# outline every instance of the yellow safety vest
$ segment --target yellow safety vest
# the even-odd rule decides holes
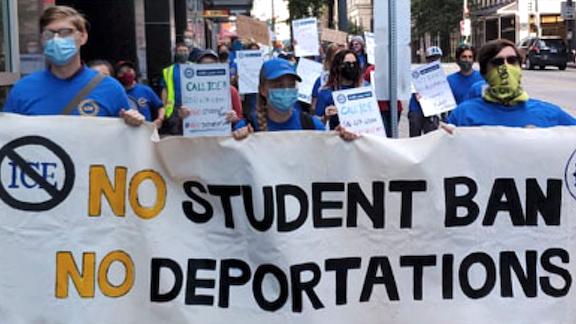
[[[163,70],[163,75],[167,93],[167,101],[164,107],[165,109],[165,118],[169,118],[173,112],[175,103],[175,98],[174,77],[173,79],[175,65],[171,65]]]

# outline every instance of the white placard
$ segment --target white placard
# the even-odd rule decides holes
[[[372,65],[376,64],[375,63],[375,46],[376,46],[374,33],[366,32],[365,31],[364,35],[366,47],[366,51],[368,59],[368,63]]]
[[[368,134],[386,137],[385,131],[375,94],[372,86],[357,88],[334,92],[332,94],[334,102],[338,109],[338,115],[341,125],[347,129],[360,134]]]
[[[260,70],[264,61],[264,60],[261,50],[248,50],[246,51],[238,51],[236,61],[238,68],[238,81],[240,94],[247,94],[258,93],[259,79]]]
[[[315,56],[319,55],[319,51],[320,47],[319,42],[319,38],[318,25],[317,18],[310,18],[295,20],[292,22],[294,39],[295,41],[295,57]]]
[[[323,69],[323,64],[308,59],[302,58],[299,61],[297,69],[297,74],[302,78],[302,82],[299,83],[298,86],[299,91],[298,96],[299,100],[304,102],[310,104],[312,99],[312,93],[316,80],[322,75]]]
[[[416,91],[421,97],[419,101],[425,117],[436,115],[454,109],[457,105],[454,97],[446,77],[445,72],[440,62],[436,61],[416,69],[412,72],[413,83]]]
[[[182,105],[191,111],[189,116],[183,120],[183,135],[188,137],[205,136],[222,136],[229,135],[231,131],[231,127],[230,123],[226,121],[225,116],[231,109],[229,70],[228,64],[196,64],[194,65],[185,65],[181,66],[181,75]]]

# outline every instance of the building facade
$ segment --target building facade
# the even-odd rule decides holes
[[[493,39],[504,38],[516,43],[530,36],[557,36],[566,37],[566,23],[561,17],[561,6],[562,0],[477,0],[472,2],[470,15],[472,19],[472,40],[475,45],[480,46]]]
[[[291,29],[289,21],[290,15],[288,8],[288,0],[254,0],[252,12],[251,11],[252,17],[261,21],[267,22],[273,33],[271,36],[272,40],[287,41],[291,39]]]

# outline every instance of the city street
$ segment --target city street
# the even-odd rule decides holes
[[[572,115],[576,117],[576,68],[569,66],[565,71],[561,71],[554,67],[549,67],[545,70],[523,70],[523,85],[525,89],[532,98],[543,100],[553,103],[561,107]]]

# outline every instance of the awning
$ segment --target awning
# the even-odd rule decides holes
[[[487,8],[479,10],[473,11],[469,14],[474,17],[484,17],[501,14],[501,9],[506,9],[507,12],[508,10],[509,9],[505,7],[509,7],[513,5],[516,5],[516,9],[517,7],[517,2],[513,2],[511,3],[501,4],[497,5]]]

